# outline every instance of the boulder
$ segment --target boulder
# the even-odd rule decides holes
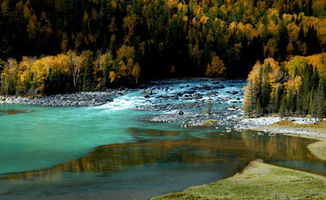
[[[231,91],[227,91],[226,93],[234,95],[240,93],[237,91],[233,90]]]
[[[153,93],[153,91],[151,89],[147,89],[143,91],[142,94],[147,95],[152,95]]]

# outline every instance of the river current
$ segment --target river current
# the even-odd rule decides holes
[[[266,162],[300,170],[326,175],[326,163],[316,158],[305,147],[314,140],[282,135],[272,135],[249,131],[238,132],[232,128],[237,119],[243,117],[241,109],[244,81],[219,81],[208,79],[193,79],[189,80],[169,80],[153,82],[150,88],[152,95],[143,95],[144,89],[135,90],[101,106],[93,107],[69,107],[65,108],[17,105],[0,105],[0,199],[123,199],[148,199],[153,196],[171,192],[181,191],[190,186],[212,182],[231,176],[240,171],[252,160],[261,159]],[[221,122],[219,126],[209,127],[199,127],[185,126],[185,119],[174,118],[184,116],[191,118],[192,113],[206,112],[208,108],[214,112],[217,120]],[[168,122],[163,123],[161,119],[167,119]],[[195,94],[196,99],[190,97]],[[172,108],[176,110],[166,110]]]

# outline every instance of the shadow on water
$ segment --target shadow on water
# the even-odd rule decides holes
[[[260,158],[266,162],[326,175],[325,162],[318,160],[307,150],[306,146],[315,140],[286,136],[273,136],[261,135],[250,131],[239,133],[224,134],[213,132],[200,133],[200,138],[187,132],[137,128],[128,128],[129,133],[135,137],[134,143],[102,145],[82,158],[54,166],[50,168],[19,173],[0,175],[0,198],[11,199],[92,199],[96,196],[100,199],[145,199],[155,195],[182,190],[192,185],[196,185],[218,180],[232,175],[244,168],[252,160]]]

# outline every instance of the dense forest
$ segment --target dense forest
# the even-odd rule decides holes
[[[237,78],[246,77],[255,63],[269,57],[279,62],[296,55],[305,56],[324,52],[326,48],[326,0],[158,0],[12,0],[0,0],[0,52],[1,92],[6,95],[24,95],[49,94],[68,91],[85,90],[101,90],[114,85],[136,83],[140,80],[162,77],[181,76],[200,76]]]
[[[287,61],[280,63],[271,58],[265,59],[264,64],[257,63],[253,68],[248,77],[248,84],[245,88],[245,112],[253,116],[259,116],[265,114],[278,114],[283,116],[292,115],[300,115],[298,116],[309,115],[321,118],[326,117],[326,53],[323,53],[305,57],[301,56],[296,56]]]

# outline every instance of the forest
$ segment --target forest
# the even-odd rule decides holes
[[[283,61],[294,62],[298,59],[306,60],[306,66],[316,66],[310,63],[310,55],[326,52],[326,2],[322,0],[166,0],[42,0],[1,0],[0,7],[0,69],[1,77],[0,86],[2,95],[23,95],[27,96],[44,95],[70,91],[91,90],[99,90],[120,85],[132,85],[144,80],[166,77],[195,76],[234,78],[246,78],[252,67],[258,61],[265,64],[256,65],[251,75],[260,68],[269,71],[269,63],[284,66]],[[282,112],[287,113],[293,112],[304,113],[312,109],[312,105],[306,106],[296,105],[289,110],[273,107],[265,108],[260,98],[259,103],[251,103],[255,100],[249,100],[247,111],[251,113]],[[323,84],[323,75],[318,70],[318,83]],[[292,96],[280,91],[290,99],[299,98],[297,94]],[[314,102],[316,98],[306,95],[309,103]],[[289,76],[299,76],[296,72],[288,71]],[[317,73],[315,67],[308,68],[312,74]],[[309,86],[319,92],[319,85]],[[263,83],[271,81],[261,77]],[[295,56],[309,56],[304,58]],[[272,84],[269,88],[275,88]]]
[[[326,116],[326,53],[323,53],[305,57],[301,56],[293,57],[287,61],[280,63],[272,58],[266,58],[263,64],[257,63],[253,68],[248,77],[248,84],[245,88],[245,112],[253,116],[260,116],[266,114],[279,114],[282,116],[287,116],[292,115],[303,116],[310,115],[314,117],[322,118]]]

